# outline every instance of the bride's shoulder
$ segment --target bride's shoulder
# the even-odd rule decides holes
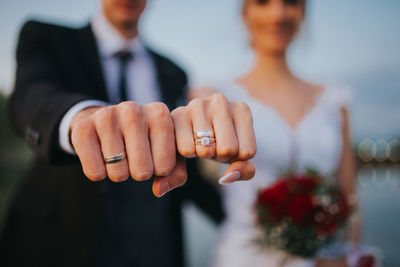
[[[353,91],[351,87],[346,85],[334,83],[329,83],[331,84],[326,84],[324,87],[324,91],[325,97],[330,103],[340,108],[349,108],[351,105],[353,98]]]
[[[314,95],[318,96],[332,105],[339,107],[343,107],[347,108],[351,105],[353,97],[353,91],[349,86],[333,82],[313,83],[302,81],[304,87],[309,89]]]

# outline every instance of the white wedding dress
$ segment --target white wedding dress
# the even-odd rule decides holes
[[[341,154],[342,140],[341,125],[342,121],[341,108],[348,105],[350,98],[349,91],[337,86],[326,86],[317,98],[314,105],[293,128],[272,108],[252,97],[243,86],[235,82],[230,82],[213,86],[216,91],[223,93],[232,102],[244,102],[249,105],[253,115],[255,132],[258,150],[253,162],[256,168],[256,175],[251,181],[239,182],[222,187],[223,193],[223,199],[227,217],[221,228],[219,240],[212,266],[217,267],[259,267],[280,266],[285,256],[281,251],[261,249],[254,244],[257,234],[257,230],[254,224],[254,218],[253,205],[259,189],[266,187],[273,183],[282,172],[289,169],[293,156],[296,160],[297,172],[303,172],[308,166],[317,170],[322,174],[331,174],[337,169]],[[292,258],[284,266],[314,266],[312,259]],[[221,175],[225,170],[226,166],[221,167]]]

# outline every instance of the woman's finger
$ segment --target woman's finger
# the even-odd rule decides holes
[[[238,141],[238,152],[234,160],[244,161],[248,160],[254,157],[256,153],[257,149],[256,140],[253,125],[253,121],[252,114],[249,108],[245,103],[239,102],[234,102],[236,103],[231,103],[231,107],[233,120],[236,134]]]
[[[223,177],[220,178],[219,183],[222,184],[227,184],[242,180],[249,180],[253,178],[255,174],[255,168],[252,162],[250,161],[236,161],[229,165],[229,166],[225,172]]]
[[[230,160],[237,155],[238,151],[238,142],[235,131],[230,104],[225,97],[221,94],[214,94],[210,101],[209,116],[211,117],[216,138],[216,155],[215,160],[223,162]]]
[[[214,132],[211,120],[208,114],[208,102],[203,99],[199,98],[194,100],[189,104],[193,130],[194,131],[193,135],[196,139],[195,145],[196,151],[197,156],[201,158],[212,158],[215,154],[215,140],[212,140],[209,144],[206,139],[205,142],[201,142],[202,137],[198,137],[197,133],[201,131],[211,131],[211,136],[203,138],[215,138]]]
[[[193,134],[193,130],[192,125],[191,118],[189,117],[190,113],[186,107],[180,107],[171,112],[172,115],[175,129],[175,133],[177,149],[178,153],[184,157],[188,158],[192,158],[196,156],[196,151]]]

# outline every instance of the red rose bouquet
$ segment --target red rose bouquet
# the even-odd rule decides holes
[[[334,236],[341,227],[343,227],[350,213],[349,207],[344,197],[336,183],[329,182],[320,175],[314,171],[310,171],[306,174],[302,175],[287,175],[282,177],[269,187],[259,191],[255,206],[257,218],[256,223],[260,228],[262,233],[258,241],[263,246],[271,247],[285,251],[292,255],[304,257],[313,257],[319,248],[331,241]]]

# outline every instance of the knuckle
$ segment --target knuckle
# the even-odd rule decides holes
[[[155,170],[155,175],[158,176],[166,176],[168,175],[173,171],[174,167],[171,163],[171,166],[161,167],[157,167]]]
[[[236,109],[238,113],[243,114],[250,114],[251,116],[251,112],[249,107],[246,103],[240,102],[235,102],[234,104],[234,108]]]
[[[95,112],[94,115],[96,118],[97,119],[107,119],[112,118],[114,110],[115,109],[114,106],[108,106],[100,109]]]
[[[163,103],[160,102],[150,103],[150,109],[152,116],[156,118],[161,120],[170,119],[171,115],[169,110],[167,106]]]
[[[229,103],[225,96],[223,94],[219,93],[215,93],[212,97],[211,102],[211,106],[213,113],[218,114],[221,116],[225,117],[228,116],[230,117],[231,111],[230,113]]]
[[[236,146],[229,146],[231,147],[223,148],[217,151],[217,156],[220,158],[224,158],[229,159],[237,155],[238,151],[238,147]]]
[[[86,177],[90,180],[94,182],[97,182],[103,180],[107,175],[105,171],[86,170],[85,170],[84,173]]]
[[[131,175],[133,179],[140,182],[143,181],[149,180],[153,175],[153,171],[147,170],[142,170],[132,173]]]
[[[213,157],[215,153],[214,152],[213,150],[209,149],[199,149],[201,150],[197,150],[197,156],[200,158],[209,158]]]
[[[246,103],[242,102],[236,102],[234,103],[233,103],[235,111],[236,111],[239,115],[244,116],[242,115],[252,117],[252,115],[251,111],[249,107]]]
[[[175,117],[179,117],[185,114],[187,108],[182,106],[180,107],[179,107],[175,109],[171,112],[171,116],[177,118]]]
[[[110,180],[117,183],[122,182],[128,179],[129,175],[123,174],[113,174],[108,176]]]
[[[111,181],[116,182],[120,182],[124,181],[129,178],[129,173],[127,169],[125,168],[118,168],[120,169],[113,170],[113,171],[108,173],[108,176]]]
[[[193,158],[197,155],[196,154],[194,147],[192,148],[194,149],[186,148],[182,148],[178,147],[178,153],[182,156],[186,158]]]
[[[192,100],[191,100],[188,105],[191,109],[201,108],[205,106],[205,104],[206,100],[203,98],[196,98]]]
[[[72,141],[82,139],[86,139],[92,137],[93,135],[92,126],[91,128],[90,121],[88,120],[83,120],[78,122],[77,122],[71,132],[71,137]]]
[[[137,117],[141,115],[141,112],[140,105],[139,105],[132,101],[125,101],[118,104],[118,108],[120,111],[121,115],[125,117],[126,118]]]
[[[255,156],[257,151],[255,150],[257,149],[240,149],[239,153],[238,154],[238,158],[242,160],[247,160],[251,159]]]
[[[197,98],[193,100],[192,100],[188,106],[188,108],[189,116],[194,117],[196,117],[196,115],[203,114],[205,115],[207,113],[207,109],[209,105],[209,101],[207,99],[203,98]]]
[[[114,117],[114,113],[115,109],[114,106],[106,106],[108,107],[104,107],[98,110],[94,113],[94,123],[97,125],[95,126],[101,127],[113,121]]]
[[[212,101],[213,102],[217,104],[226,104],[228,101],[226,97],[221,93],[215,93],[209,97]]]

